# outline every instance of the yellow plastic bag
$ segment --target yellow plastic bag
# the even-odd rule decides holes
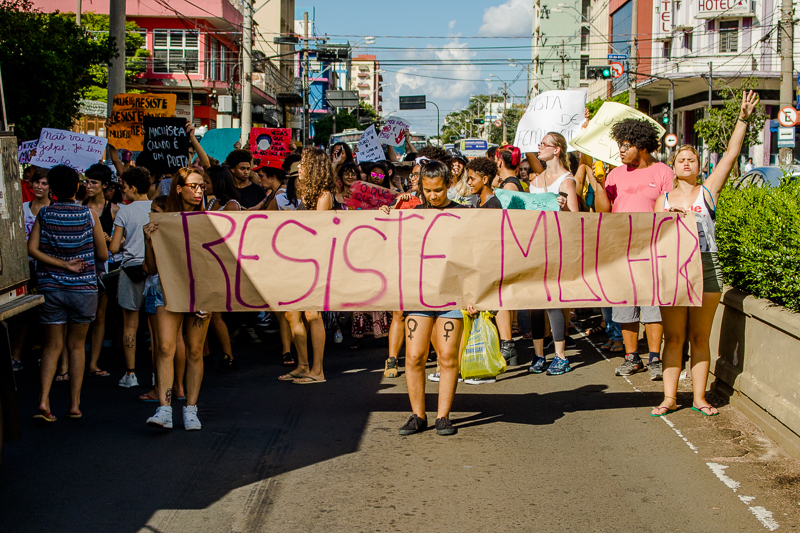
[[[461,374],[464,379],[494,377],[506,371],[506,362],[500,353],[498,332],[491,319],[493,315],[487,311],[483,311],[475,318],[471,317],[466,311],[462,311],[464,318],[463,343],[463,350],[461,360]]]

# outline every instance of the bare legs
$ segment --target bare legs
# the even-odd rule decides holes
[[[161,406],[170,405],[173,398],[174,374],[174,359],[177,346],[177,339],[184,316],[186,321],[186,393],[187,405],[196,405],[203,376],[203,363],[202,359],[203,347],[210,321],[209,319],[202,319],[192,314],[174,313],[167,311],[165,307],[157,307],[157,320],[159,335],[157,370],[157,377],[159,400]]]
[[[139,310],[129,310],[123,308],[123,348],[125,359],[126,369],[129,373],[133,373],[135,369],[136,339],[139,321]]]
[[[698,408],[710,406],[705,399],[705,393],[710,363],[709,338],[713,321],[721,295],[720,293],[704,293],[702,306],[698,308],[676,307],[662,307],[661,311],[665,340],[662,361],[665,400],[659,405],[671,410],[677,407],[676,402],[678,383],[682,365],[682,356],[684,343],[688,334],[690,343],[693,392],[693,406]],[[664,411],[656,408],[651,412],[655,415],[660,414]],[[710,407],[710,413],[717,413],[716,408]]]
[[[211,319],[211,327],[218,339],[220,343],[223,354],[228,356],[233,359],[231,342],[227,326],[223,319],[222,313],[213,313]]]
[[[626,353],[638,352],[638,345],[639,325],[638,321],[633,323],[624,323],[620,324]],[[660,353],[661,343],[661,339],[664,329],[661,323],[650,323],[645,325],[649,351],[653,353]]]
[[[50,413],[50,400],[49,396],[59,357],[64,347],[64,334],[67,333],[66,345],[69,355],[72,374],[70,381],[70,414],[80,414],[80,396],[85,365],[85,357],[84,344],[89,325],[72,323],[68,325],[64,324],[45,324],[45,344],[43,348],[40,373],[41,386],[38,411],[45,413]]]
[[[302,312],[291,311],[284,315],[290,327],[298,358],[298,367],[291,374],[298,377],[297,381],[324,381],[323,362],[325,339],[324,323],[319,312],[311,311]],[[313,366],[309,365],[308,349],[307,345],[310,332],[313,355]],[[303,320],[308,323],[308,331]]]
[[[432,341],[437,352],[440,375],[437,414],[437,418],[445,418],[449,416],[457,385],[458,371],[458,353],[464,320],[411,315],[406,318],[406,357],[405,370],[406,380],[412,412],[421,418],[426,419],[425,398],[425,367],[427,360],[429,343]]]
[[[106,310],[108,301],[108,292],[104,292],[98,295],[98,304],[96,312],[95,319],[92,323],[91,336],[91,347],[89,367],[89,372],[101,372],[98,365],[99,358],[102,350],[105,331]]]

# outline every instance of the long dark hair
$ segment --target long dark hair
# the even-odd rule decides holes
[[[196,174],[202,178],[202,173],[193,167],[184,167],[175,172],[172,176],[170,189],[164,211],[167,212],[183,212],[183,205],[180,195],[177,190],[178,186],[186,186],[186,180],[191,174]],[[195,211],[203,211],[203,201],[192,210]]]
[[[297,194],[296,183],[298,175],[297,173],[290,173],[287,178],[286,185],[286,195],[288,200],[296,207],[299,205]]]
[[[228,167],[220,165],[213,165],[207,169],[207,173],[210,179],[214,194],[220,207],[224,206],[228,201],[233,200],[240,201],[240,194],[233,181],[233,176]]]
[[[420,172],[420,176],[417,185],[421,202],[423,208],[429,208],[431,207],[423,191],[422,184],[423,179],[440,179],[446,188],[448,187],[450,176],[450,171],[448,165],[438,161],[425,161],[421,163]]]
[[[353,157],[352,150],[348,144],[344,142],[338,142],[331,147],[331,156],[338,146],[344,147],[343,148],[345,156],[345,160],[344,163],[353,163]]]
[[[390,171],[390,164],[385,161],[378,161],[373,164],[369,171],[370,173],[376,168],[380,168],[384,174],[384,178],[382,184],[383,188],[391,188],[391,180],[393,176],[393,166]]]

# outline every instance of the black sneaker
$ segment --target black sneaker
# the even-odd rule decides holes
[[[406,435],[411,435],[422,431],[427,428],[427,420],[420,417],[413,413],[409,418],[407,422],[399,430],[399,435],[405,436]],[[438,427],[438,419],[437,421],[437,429]]]
[[[515,348],[515,343],[512,341],[504,340],[500,340],[499,346],[500,348],[500,353],[506,361],[507,366],[518,366],[518,355]]]
[[[236,370],[237,366],[236,361],[228,355],[223,355],[222,359],[217,366],[216,371],[220,373],[228,373],[232,371]]]
[[[573,349],[576,348],[576,341],[571,337],[566,335],[565,340],[565,348],[569,349]]]
[[[458,430],[452,424],[449,418],[445,417],[436,419],[435,423],[436,431],[437,435],[441,435],[445,436],[457,434]]]

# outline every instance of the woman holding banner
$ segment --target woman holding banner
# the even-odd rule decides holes
[[[298,356],[298,365],[295,370],[278,378],[282,381],[291,381],[295,384],[312,384],[325,382],[323,367],[323,360],[325,341],[325,329],[321,314],[317,311],[287,311],[284,315],[290,326],[293,340]],[[333,189],[334,185],[330,159],[325,152],[317,148],[309,147],[303,151],[298,168],[298,195],[301,200],[301,209],[325,211],[333,209],[334,201]],[[307,344],[310,331],[313,354],[313,365],[309,364]],[[308,332],[304,324],[303,317],[308,324]]]
[[[717,257],[718,250],[715,237],[716,208],[720,194],[737,159],[747,131],[748,120],[759,102],[759,97],[752,91],[745,91],[743,96],[739,117],[729,142],[728,149],[706,181],[698,184],[698,177],[701,173],[699,156],[695,148],[689,145],[682,145],[676,152],[673,162],[673,169],[676,177],[672,191],[660,196],[656,201],[654,212],[670,211],[685,216],[688,211],[694,211],[698,231],[703,268],[703,294],[701,307],[682,307],[662,306],[661,310],[665,341],[662,357],[664,389],[664,401],[651,411],[651,416],[659,417],[677,410],[677,389],[682,363],[683,346],[687,335],[690,343],[693,402],[692,410],[707,416],[716,416],[719,412],[705,400],[705,393],[710,361],[709,341],[712,324],[721,296],[723,282],[721,269]]]
[[[165,306],[157,306],[156,311],[157,339],[156,356],[157,386],[159,405],[155,414],[147,420],[147,425],[158,428],[171,429],[173,425],[172,408],[174,373],[173,359],[175,355],[177,338],[185,320],[187,328],[185,337],[186,351],[186,404],[183,408],[184,429],[189,430],[201,430],[201,424],[197,415],[197,403],[203,376],[203,349],[210,321],[210,313],[199,311],[192,313],[179,313],[168,311]],[[167,199],[165,212],[178,212],[203,211],[204,177],[195,168],[187,167],[178,170],[172,177],[170,193]],[[158,228],[158,222],[153,222],[144,226],[145,250],[145,265],[148,273],[152,275],[159,272],[152,243],[152,235]]]

